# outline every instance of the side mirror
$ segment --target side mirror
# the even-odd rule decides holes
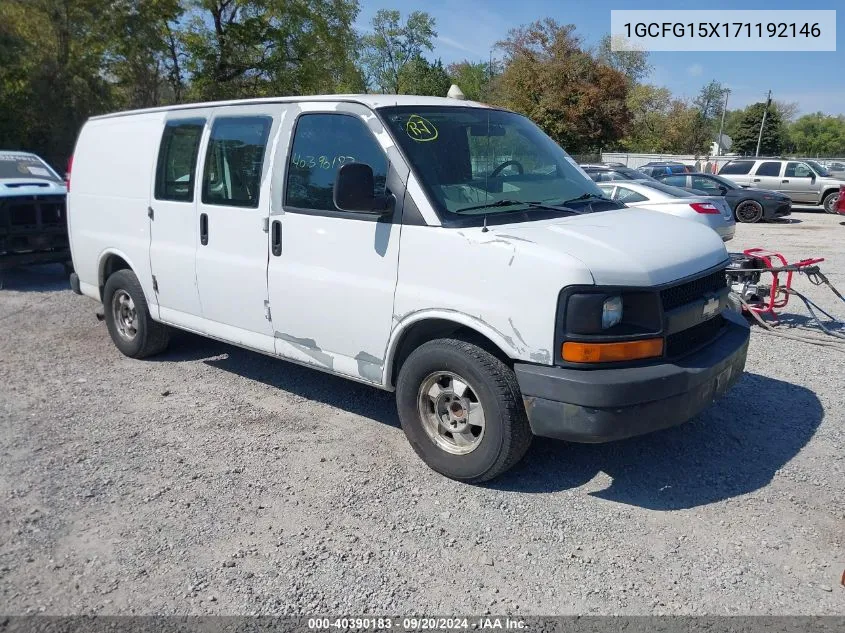
[[[340,167],[333,191],[333,200],[336,207],[343,211],[366,213],[377,215],[382,215],[391,211],[393,196],[376,196],[373,170],[368,164],[358,163],[349,163]]]
[[[719,192],[720,190],[722,196],[725,196],[727,193],[728,192],[728,188],[724,186],[720,186],[719,188]]]
[[[816,176],[815,172],[811,172],[809,175],[811,182],[814,182],[816,178]]]

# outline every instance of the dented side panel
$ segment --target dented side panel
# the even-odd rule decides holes
[[[395,345],[404,330],[423,318],[443,318],[471,327],[487,337],[512,359],[551,365],[557,295],[563,286],[571,284],[592,284],[592,276],[581,262],[558,252],[552,257],[525,238],[511,236],[505,229],[485,231],[481,228],[450,229],[439,227],[405,226],[403,231],[391,346]]]
[[[368,107],[352,103],[313,102],[289,104],[275,153],[270,221],[281,223],[281,254],[269,256],[268,281],[276,355],[381,386],[384,370],[384,354],[390,334],[398,266],[402,206],[409,170],[380,121]],[[379,220],[340,213],[307,213],[284,204],[290,149],[299,117],[310,113],[351,115],[364,123],[384,151],[390,163],[388,186],[398,201],[394,216]],[[338,148],[339,153],[355,156],[356,148]]]

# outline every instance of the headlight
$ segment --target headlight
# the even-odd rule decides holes
[[[603,329],[608,329],[618,324],[622,321],[623,311],[623,304],[622,297],[618,295],[606,298],[602,307],[602,314],[601,321]]]

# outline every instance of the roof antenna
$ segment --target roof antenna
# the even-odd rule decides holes
[[[483,219],[483,223],[482,232],[488,232],[489,230],[487,226],[487,215],[485,214]]]

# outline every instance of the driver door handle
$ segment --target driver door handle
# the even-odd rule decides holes
[[[780,182],[784,183],[788,183],[789,181],[788,179],[784,179]]]
[[[208,217],[206,213],[202,213],[200,216],[200,240],[202,245],[208,245]]]
[[[281,221],[277,220],[272,222],[271,229],[271,251],[274,256],[280,256],[282,253],[282,230]]]

